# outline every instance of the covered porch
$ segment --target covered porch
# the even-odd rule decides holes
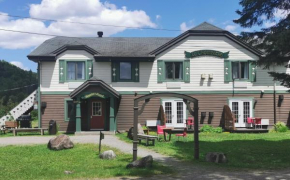
[[[81,85],[69,94],[72,100],[73,98],[75,117],[75,124],[76,134],[84,131],[110,131],[114,132],[117,128],[116,115],[118,108],[121,96],[118,92],[103,81],[95,77],[88,80]]]

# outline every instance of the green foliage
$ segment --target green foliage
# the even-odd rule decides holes
[[[221,127],[215,127],[208,125],[204,125],[204,126],[200,128],[200,132],[213,133],[222,133],[223,131]]]
[[[264,28],[258,31],[250,32],[241,32],[241,38],[248,43],[265,52],[265,56],[260,57],[260,60],[258,61],[258,65],[268,68],[272,65],[283,65],[287,64],[289,60],[290,44],[289,45],[290,37],[290,16],[289,12],[290,10],[290,6],[289,1],[278,0],[240,0],[240,4],[243,9],[241,10],[237,10],[237,14],[240,15],[239,19],[233,21],[245,28],[250,28],[257,25],[260,26],[267,22],[275,22],[272,26]],[[282,85],[289,88],[290,86],[290,75],[285,73],[278,73],[270,72],[269,74],[276,80],[280,81]],[[282,16],[278,17],[274,14],[279,12]]]
[[[102,152],[111,149],[117,154],[117,158],[113,160],[106,160],[98,158],[98,146],[94,144],[76,144],[73,149],[58,151],[52,151],[48,149],[46,145],[24,146],[14,146],[0,147],[0,155],[1,159],[0,164],[0,174],[6,176],[1,179],[35,180],[42,179],[42,180],[51,179],[100,179],[124,176],[150,176],[156,174],[172,174],[172,170],[169,168],[161,165],[157,163],[153,163],[153,168],[137,169],[126,169],[126,165],[132,160],[132,156],[129,154],[125,154],[116,149],[105,146],[102,146]],[[65,171],[71,171],[71,174],[66,174]]]
[[[30,112],[31,117],[33,121],[39,120],[38,119],[38,111],[36,110],[34,110]]]
[[[13,108],[18,104],[37,88],[37,74],[31,71],[26,71],[15,66],[3,60],[0,60],[0,85],[1,83],[0,90],[0,117],[1,117],[5,115]],[[35,84],[34,86],[30,86],[28,87],[10,91],[4,91],[4,90],[31,85],[31,84]]]
[[[277,122],[274,126],[273,131],[276,132],[287,132],[288,131],[288,127],[286,126],[284,122]]]

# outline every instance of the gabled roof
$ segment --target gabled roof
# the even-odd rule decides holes
[[[82,92],[87,88],[93,86],[98,86],[102,88],[108,92],[116,98],[119,99],[121,97],[119,93],[113,88],[102,80],[96,77],[93,77],[86,81],[77,88],[70,93],[69,95],[71,98],[75,98],[78,94]]]
[[[175,38],[174,38],[163,45],[159,47],[151,52],[149,53],[156,56],[156,55],[161,53],[171,47],[182,41],[190,36],[222,36],[226,37],[243,47],[248,50],[254,54],[258,56],[261,56],[263,53],[259,50],[249,45],[243,41],[241,40],[231,33],[206,22],[203,23],[183,33]]]
[[[103,38],[95,37],[85,37],[81,38],[67,37],[56,37],[46,41],[39,46],[32,52],[27,56],[31,60],[36,61],[44,59],[49,60],[55,60],[56,56],[62,53],[64,49],[77,49],[78,46],[80,50],[85,50],[94,56],[96,60],[98,59],[120,57],[136,59],[136,57],[141,58],[150,59],[150,58],[154,60],[154,56],[151,56],[149,53],[167,42],[173,38],[151,37],[101,37]]]
[[[157,55],[181,41],[190,36],[224,36],[230,39],[256,55],[260,57],[263,53],[239,39],[231,33],[206,22],[205,22],[183,33],[175,38],[159,37],[101,37],[103,38],[95,37],[57,37],[47,40],[39,46],[32,52],[28,56],[29,59],[36,62],[39,61],[55,61],[57,56],[63,52],[67,50],[84,50],[93,55],[94,59],[97,61],[102,61],[121,60],[123,59],[128,60],[132,60],[153,61]]]
[[[206,31],[226,31],[222,29],[206,22],[204,22],[198,25],[199,26],[194,27],[191,29],[190,30]]]

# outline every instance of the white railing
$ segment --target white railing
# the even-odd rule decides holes
[[[37,90],[36,90],[33,92],[26,98],[15,107],[8,113],[11,113],[4,116],[0,119],[0,126],[4,125],[5,123],[5,121],[9,120],[11,116],[16,120],[16,119],[22,115],[31,108],[34,104],[34,103],[37,99]]]

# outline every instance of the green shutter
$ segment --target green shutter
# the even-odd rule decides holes
[[[59,83],[64,83],[65,81],[65,72],[66,74],[65,65],[65,61],[63,60],[59,60]]]
[[[184,60],[183,67],[184,81],[186,83],[190,83],[190,60]]]
[[[231,64],[232,62],[228,60],[224,60],[224,81],[227,82],[232,82],[232,64]]]
[[[249,63],[248,62],[249,66],[249,81],[251,82],[255,82],[256,80],[256,62],[254,61],[248,61]]]
[[[165,75],[164,62],[163,60],[158,60],[157,63],[157,81],[158,83],[162,83],[164,80]]]
[[[133,82],[139,82],[140,75],[139,62],[132,62],[131,66],[132,64],[132,78]]]
[[[86,69],[86,73],[87,75],[86,74],[87,79],[91,79],[89,78],[93,77],[93,61],[92,60],[88,60],[86,64],[87,65]]]
[[[111,68],[112,66],[111,70],[112,68],[111,72],[112,82],[117,82],[118,81],[119,71],[119,63],[117,62],[111,62]]]

